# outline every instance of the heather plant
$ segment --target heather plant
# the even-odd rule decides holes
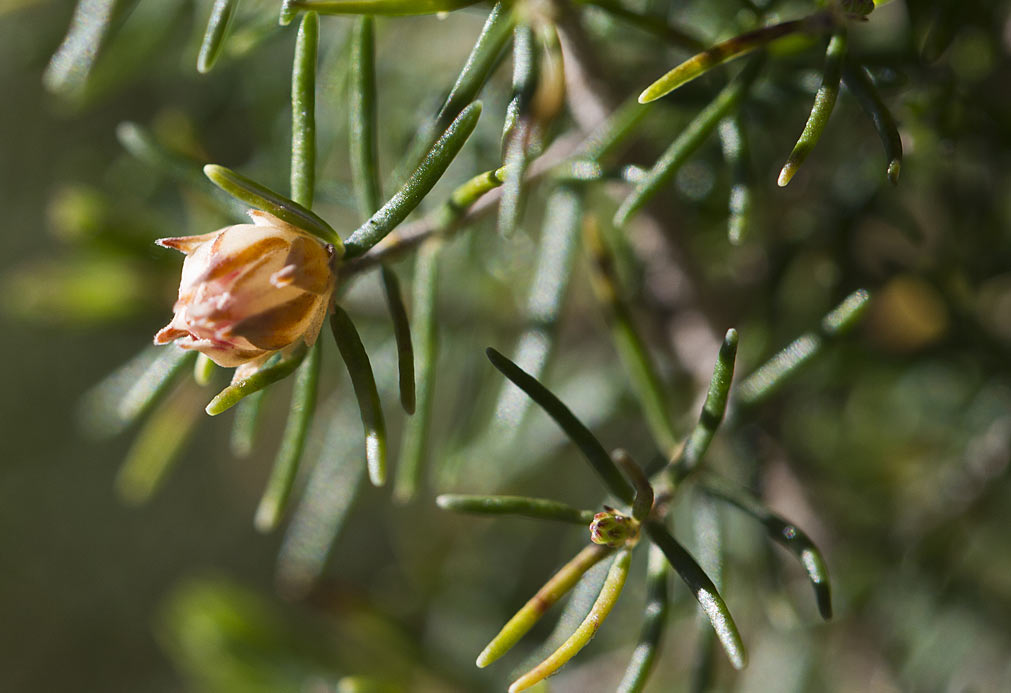
[[[154,342],[81,398],[79,425],[95,438],[126,434],[133,441],[112,483],[125,504],[145,505],[187,466],[229,454],[250,463],[236,477],[264,479],[252,521],[259,533],[281,533],[274,576],[282,604],[226,578],[191,578],[166,596],[154,626],[161,646],[192,686],[212,690],[426,691],[431,690],[780,690],[917,689],[1008,685],[1009,611],[1006,468],[1011,448],[1011,307],[1007,141],[1011,116],[1000,79],[1008,76],[1007,3],[814,2],[563,0],[319,0],[179,2],[81,0],[42,79],[73,117],[157,81],[146,116],[114,125],[120,153],[108,166],[108,186],[74,183],[52,196],[49,217],[69,250],[54,264],[14,268],[5,278],[9,314],[93,326],[150,318]],[[228,426],[228,441],[199,429]]]

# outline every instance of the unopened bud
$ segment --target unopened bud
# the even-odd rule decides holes
[[[206,235],[160,239],[157,244],[185,252],[178,298],[174,306],[175,316],[154,338],[156,345],[176,341],[181,348],[198,350],[222,367],[238,367],[236,378],[243,377],[256,369],[274,353],[302,342],[310,346],[315,342],[328,309],[336,281],[331,249],[309,234],[267,213],[251,210],[252,224],[230,226]]]
[[[609,510],[604,512],[600,512],[595,515],[589,527],[591,541],[597,544],[617,548],[636,541],[639,535],[640,523],[630,516],[624,515],[613,510]]]

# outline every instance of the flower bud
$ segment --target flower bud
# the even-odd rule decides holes
[[[634,543],[639,536],[640,523],[633,518],[617,512],[610,508],[608,511],[596,513],[589,527],[591,542],[613,548],[619,548],[629,543]]]
[[[178,299],[174,306],[175,315],[170,323],[156,334],[154,343],[164,344],[177,340],[179,347],[200,351],[222,367],[238,367],[236,379],[249,375],[275,352],[293,346],[300,340],[310,346],[315,342],[328,309],[336,278],[332,263],[332,249],[307,233],[267,213],[250,210],[253,223],[231,226],[206,235],[159,239],[158,244],[185,253]]]

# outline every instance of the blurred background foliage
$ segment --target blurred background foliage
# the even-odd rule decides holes
[[[4,382],[0,392],[0,522],[5,536],[0,586],[0,690],[421,691],[503,690],[509,667],[473,668],[478,648],[563,559],[586,541],[585,532],[516,520],[449,517],[434,508],[435,491],[530,493],[595,508],[600,492],[541,413],[510,434],[494,428],[493,411],[502,381],[483,358],[486,345],[509,350],[525,325],[524,303],[536,260],[545,189],[532,187],[519,231],[504,240],[487,219],[449,243],[442,254],[439,302],[441,339],[429,481],[412,504],[394,506],[385,490],[362,486],[317,584],[308,585],[294,563],[276,565],[298,549],[253,530],[251,519],[279,435],[287,397],[272,394],[258,448],[245,460],[229,456],[227,422],[202,422],[155,496],[139,509],[118,498],[113,481],[131,437],[96,438],[81,394],[136,353],[170,314],[179,258],[151,244],[156,237],[204,233],[236,217],[199,175],[199,163],[221,161],[283,191],[288,171],[290,61],[295,28],[276,27],[276,2],[243,1],[223,55],[211,74],[197,74],[196,59],[210,3],[179,0],[125,2],[85,87],[56,95],[43,89],[43,74],[69,23],[74,4],[63,0],[0,1],[0,197],[5,214],[0,249]],[[713,136],[662,193],[666,223],[604,230],[619,253],[619,269],[667,384],[680,431],[689,428],[716,349],[684,340],[687,317],[671,301],[687,268],[710,324],[742,335],[737,371],[745,376],[860,286],[874,294],[867,318],[765,403],[739,415],[715,441],[710,464],[760,490],[768,504],[808,529],[828,558],[837,602],[835,620],[820,624],[801,570],[764,542],[761,531],[728,509],[723,589],[752,657],[742,674],[718,661],[715,690],[991,691],[1011,689],[1011,485],[1011,89],[1011,3],[978,0],[892,1],[851,31],[851,50],[870,68],[899,123],[906,155],[898,187],[887,184],[879,139],[854,98],[844,90],[823,139],[788,189],[776,188],[775,175],[800,130],[820,78],[824,42],[814,38],[779,44],[742,108],[754,188],[750,234],[737,246],[727,241],[727,200],[732,179]],[[423,114],[437,112],[484,21],[488,7],[480,5],[447,15],[378,20],[379,161],[392,193]],[[655,448],[590,289],[585,255],[578,253],[546,380],[606,442],[648,460]],[[322,17],[318,107],[320,162],[316,209],[339,230],[357,227],[346,149],[347,19]],[[579,6],[608,88],[624,100],[688,54],[592,6]],[[708,44],[753,26],[757,16],[791,18],[813,10],[810,2],[726,0],[643,1],[627,5],[677,21]],[[557,691],[612,690],[631,651],[643,596],[637,587],[628,592],[600,636],[550,684]],[[372,355],[397,445],[395,350],[377,278],[369,274],[344,297]],[[623,162],[647,167],[723,82],[720,69],[653,107]],[[485,117],[432,199],[499,161],[499,134],[511,86],[504,66],[482,93]],[[354,458],[361,434],[345,376],[328,370],[310,452]],[[698,608],[678,586],[663,655],[650,690],[688,690]],[[304,501],[333,509],[362,478],[346,466],[313,471]],[[146,136],[172,155],[159,168],[126,150]],[[617,199],[595,192],[587,208],[609,220]],[[182,393],[180,410],[198,413],[210,393]],[[690,544],[694,518],[682,511],[674,532]],[[532,641],[551,640],[551,618]],[[397,264],[409,284],[413,262]],[[324,362],[339,358],[326,343]]]

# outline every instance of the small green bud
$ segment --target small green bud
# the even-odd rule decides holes
[[[631,516],[624,515],[608,507],[607,511],[596,513],[589,527],[591,542],[613,548],[618,548],[637,541],[641,524]]]

